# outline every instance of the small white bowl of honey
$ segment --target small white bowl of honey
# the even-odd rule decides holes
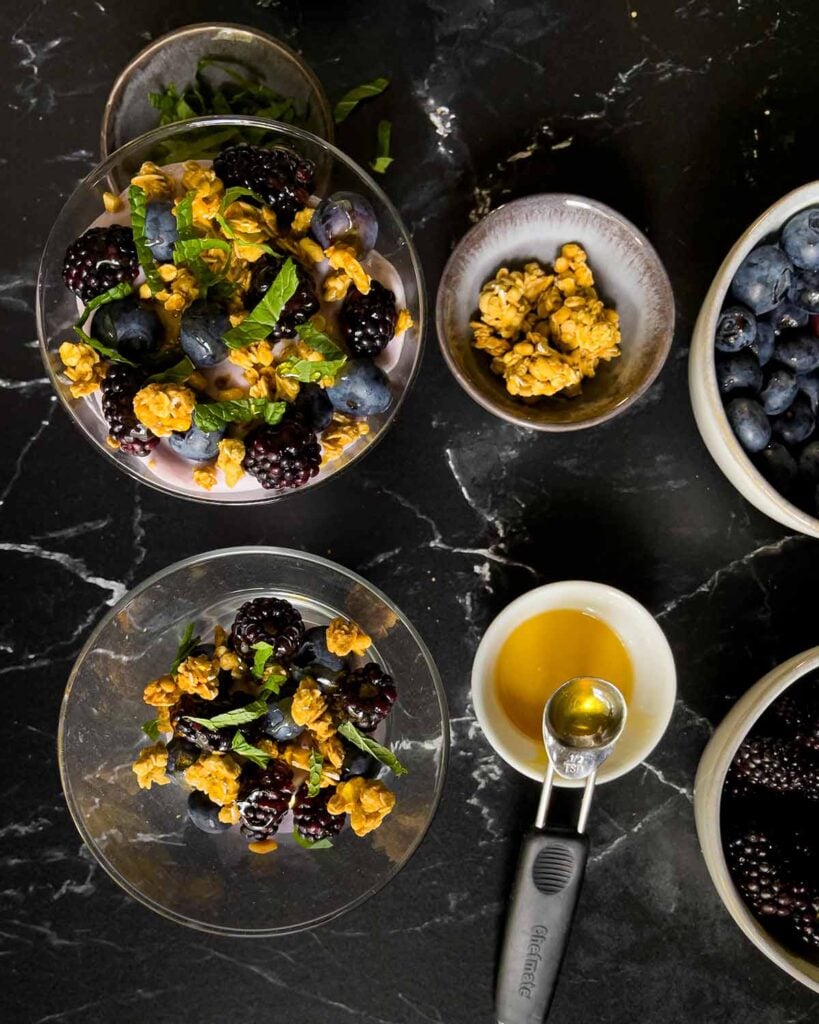
[[[607,679],[619,688],[627,703],[627,721],[622,737],[599,773],[598,782],[612,781],[631,770],[647,757],[664,734],[673,710],[676,694],[676,671],[669,643],[653,616],[630,596],[608,585],[584,581],[562,581],[538,587],[513,601],[490,624],[476,652],[472,672],[472,699],[477,719],[489,743],[508,764],[533,780],[542,780],[548,762],[542,735],[543,708],[551,695],[564,681],[581,675]],[[572,787],[583,783],[559,777],[555,784]]]

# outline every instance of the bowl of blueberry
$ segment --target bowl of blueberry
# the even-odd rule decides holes
[[[699,840],[711,878],[728,911],[746,936],[776,964],[814,991],[819,992],[819,780],[819,648],[810,649],[777,666],[755,685],[734,705],[715,732],[702,756],[696,777],[694,805]]]
[[[102,866],[133,898],[176,922],[215,933],[258,937],[285,934],[324,923],[372,896],[404,866],[428,829],[442,791],[448,746],[447,712],[441,681],[429,652],[409,621],[383,594],[340,566],[299,551],[262,547],[213,551],[172,565],[127,593],[96,628],[77,659],[64,694],[58,736],[59,763],[66,801],[82,838]]]
[[[185,498],[228,504],[258,504],[323,482],[357,460],[387,433],[420,364],[424,317],[424,285],[412,242],[393,206],[369,176],[331,144],[296,127],[259,118],[225,115],[167,125],[126,144],[82,181],[56,220],[41,261],[37,300],[38,330],[43,361],[65,410],[95,449],[129,475],[164,492]]]
[[[819,183],[814,182],[789,193],[760,216],[737,241],[717,273],[700,312],[694,332],[689,365],[689,384],[693,409],[700,432],[716,463],[739,491],[760,510],[786,527],[819,537]]]

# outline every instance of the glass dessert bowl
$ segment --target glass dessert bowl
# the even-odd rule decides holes
[[[362,579],[324,559],[286,549],[246,547],[209,552],[170,566],[131,591],[100,623],[81,652],[69,678],[61,713],[58,742],[61,777],[69,809],[85,842],[108,873],[134,898],[179,923],[215,933],[256,937],[290,933],[328,921],[374,894],[400,870],[422,839],[433,817],[443,784],[448,744],[446,705],[437,669],[419,636],[397,607]],[[253,719],[234,713],[230,729],[209,730],[201,725],[206,699],[169,710],[177,734],[173,740],[159,722],[160,743],[147,719],[163,708],[142,703],[163,683],[191,681],[213,651],[197,655],[194,640],[180,653],[178,643],[190,622],[206,643],[219,623],[228,627],[237,621],[226,647],[237,651],[243,642],[259,643],[259,627],[276,650],[255,687],[275,686],[279,674],[300,676],[297,698],[284,681],[279,694],[266,693],[272,714]],[[311,706],[318,690],[304,680],[303,635],[293,632],[293,618],[249,614],[247,601],[294,607],[307,629],[308,660],[327,660],[316,640],[316,630],[340,618],[359,627],[344,637],[353,648],[348,667],[375,665],[392,693],[376,680],[375,695],[358,686],[352,701],[342,679],[334,690],[327,673],[313,666],[309,676],[328,688],[324,718],[333,718],[349,755],[348,768],[333,769],[331,755],[312,773],[311,759],[298,757],[298,747],[324,747]],[[212,706],[250,706],[259,696],[231,685],[223,670]],[[369,767],[351,764],[363,750],[348,741],[352,720],[376,754]],[[217,792],[226,772],[212,770],[218,760],[223,768],[242,768],[241,793]],[[367,695],[392,697],[376,716]],[[323,806],[305,800],[311,774]],[[366,658],[355,654],[361,630],[367,634]],[[266,775],[276,793],[260,793],[259,772]],[[188,716],[182,744],[176,726],[180,711]],[[358,791],[366,788],[378,798],[371,807]],[[298,721],[313,718],[298,736]],[[284,674],[272,663],[283,658]],[[222,816],[210,815],[216,802]]]
[[[39,273],[37,311],[41,352],[56,391],[75,423],[94,447],[130,475],[169,494],[217,503],[254,504],[324,481],[354,461],[382,437],[395,416],[420,364],[424,320],[424,286],[413,245],[390,201],[361,169],[327,142],[294,127],[258,118],[222,116],[192,120],[157,129],[123,146],[80,184],[57,219],[46,246]]]

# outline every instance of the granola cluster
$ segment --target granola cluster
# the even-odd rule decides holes
[[[503,378],[509,394],[528,400],[562,393],[569,397],[580,393],[583,379],[594,377],[601,362],[607,362],[620,356],[619,315],[598,297],[585,250],[577,244],[566,243],[551,268],[545,268],[535,260],[514,271],[502,267],[481,289],[478,302],[480,319],[471,323],[474,346],[491,357],[491,370]]]

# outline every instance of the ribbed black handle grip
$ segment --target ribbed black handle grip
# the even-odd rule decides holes
[[[566,946],[584,874],[588,851],[588,840],[585,834],[549,829],[530,831],[525,837],[513,890],[496,988],[496,1014],[499,1024],[541,1024],[549,1007]]]

